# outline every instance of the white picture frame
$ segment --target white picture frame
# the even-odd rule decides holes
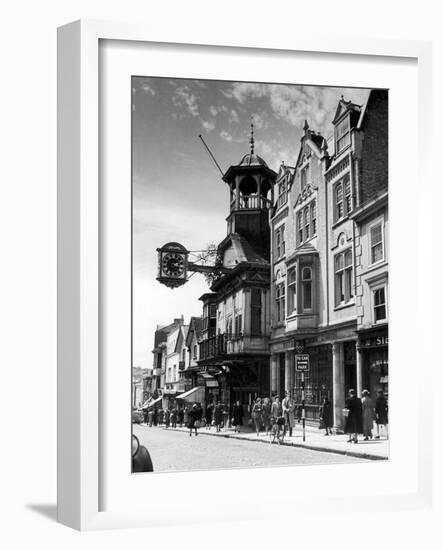
[[[165,520],[163,504],[156,512],[145,506],[134,506],[127,495],[121,499],[120,506],[103,510],[100,485],[105,479],[101,461],[104,447],[99,396],[103,396],[100,372],[101,302],[103,295],[100,283],[101,270],[100,223],[99,213],[103,210],[100,191],[100,116],[99,82],[101,41],[125,41],[129,49],[137,43],[183,46],[193,43],[198,50],[210,56],[214,47],[230,48],[230,55],[242,54],[246,51],[269,52],[282,56],[290,52],[303,52],[310,55],[360,56],[395,60],[414,59],[418,68],[418,100],[417,104],[419,145],[416,157],[420,182],[425,182],[429,171],[430,111],[431,45],[425,42],[318,36],[299,33],[294,37],[256,36],[252,33],[226,37],[222,32],[209,38],[202,32],[190,40],[185,29],[168,34],[145,25],[96,21],[78,21],[60,28],[58,35],[58,121],[58,294],[58,522],[80,530],[154,526],[162,524],[208,521],[203,502],[197,502],[178,517],[174,508]],[[414,490],[387,492],[381,503],[379,494],[360,487],[336,496],[323,488],[316,489],[310,499],[302,497],[296,505],[306,514],[318,514],[325,498],[329,507],[335,503],[344,515],[357,504],[369,512],[377,501],[378,509],[420,508],[430,506],[432,493],[431,444],[430,424],[414,422],[417,456],[411,467],[415,473],[411,482]],[[235,484],[244,484],[245,492],[239,503],[247,507],[248,502],[258,502],[251,513],[246,512],[244,517],[258,520],[262,517],[289,518],[282,509],[265,506],[265,500],[272,503],[271,491],[262,492],[263,503],[253,491],[253,477],[244,471],[229,472]],[[173,485],[174,479],[187,488],[186,476],[192,475],[192,483],[214,479],[226,483],[226,473],[200,472],[173,478],[166,476],[160,482]],[[429,350],[424,352],[423,377],[417,385],[419,407],[425,398],[425,385],[430,383],[432,359]],[[232,521],[238,512],[235,508],[220,514],[218,521]],[[417,202],[420,223],[428,223],[424,204]],[[274,472],[277,485],[284,481],[286,469]],[[290,489],[288,496],[278,496],[277,503],[293,502]],[[416,267],[413,281],[418,282],[423,275]],[[128,445],[122,438],[119,445]],[[421,307],[417,300],[413,306]]]

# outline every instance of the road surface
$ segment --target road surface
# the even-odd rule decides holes
[[[153,462],[155,472],[225,469],[230,468],[239,468],[318,464],[333,464],[357,462],[361,462],[365,459],[295,447],[222,437],[206,435],[203,428],[198,436],[189,437],[188,432],[178,431],[161,427],[149,427],[141,425],[134,425],[134,433],[139,439],[141,444],[145,445],[149,451]]]

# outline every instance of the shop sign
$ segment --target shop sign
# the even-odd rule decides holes
[[[296,371],[300,372],[304,372],[308,371],[310,367],[309,354],[298,354],[296,355],[295,356],[295,361]]]
[[[372,347],[387,346],[389,343],[389,338],[386,334],[386,336],[383,336],[369,337],[361,340],[361,347]]]

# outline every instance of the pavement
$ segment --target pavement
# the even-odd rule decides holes
[[[318,451],[338,454],[357,458],[373,460],[386,460],[389,456],[389,442],[386,438],[365,440],[360,436],[357,444],[348,442],[348,436],[344,434],[337,434],[325,436],[324,431],[312,426],[307,426],[305,432],[305,441],[303,441],[303,436],[301,424],[296,424],[291,438],[287,433],[281,445],[301,448]],[[263,430],[258,437],[249,427],[241,427],[240,433],[235,432],[233,428],[226,428],[217,433],[214,426],[209,429],[205,427],[199,429],[199,435],[213,437],[234,439],[247,441],[253,443],[265,443],[269,445],[270,440]],[[185,427],[173,429],[160,426],[156,428],[147,428],[150,429],[156,429],[185,432],[190,431]]]

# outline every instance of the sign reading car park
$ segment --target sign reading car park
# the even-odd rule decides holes
[[[298,354],[296,355],[295,356],[295,361],[296,371],[301,372],[305,372],[309,370],[310,366],[309,354]]]

